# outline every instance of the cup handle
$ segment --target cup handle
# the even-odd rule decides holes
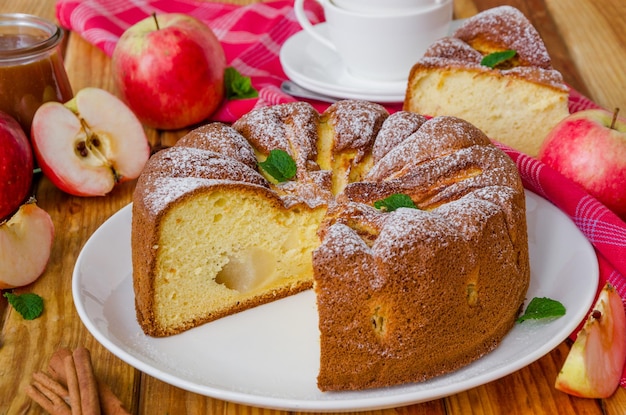
[[[327,38],[318,33],[313,27],[306,15],[304,9],[304,0],[294,0],[294,9],[295,15],[299,23],[304,30],[316,40],[332,50],[336,50],[335,45]]]

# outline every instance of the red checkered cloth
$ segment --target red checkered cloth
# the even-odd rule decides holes
[[[292,0],[281,0],[244,6],[211,2],[186,0],[59,0],[56,9],[58,22],[65,28],[75,32],[110,56],[119,37],[126,28],[155,12],[160,13],[181,12],[194,16],[208,24],[222,43],[229,64],[245,75],[250,77],[254,86],[259,92],[259,98],[225,102],[212,119],[216,121],[232,122],[254,107],[289,102],[297,100],[279,90],[280,83],[287,79],[279,60],[279,52],[282,44],[291,36],[302,29],[294,16]],[[600,276],[599,289],[608,281],[615,286],[622,298],[626,300],[626,224],[579,186],[536,159],[504,146],[499,145],[517,164],[526,188],[544,197],[568,215],[594,246],[599,262]],[[572,89],[569,101],[570,112],[599,107],[591,101]],[[306,2],[307,11],[312,22],[316,23],[324,20],[322,9],[317,2]],[[318,110],[322,111],[329,105],[320,102],[310,101]],[[398,110],[400,106],[387,106],[390,112]],[[622,380],[622,386],[626,387],[626,375]]]

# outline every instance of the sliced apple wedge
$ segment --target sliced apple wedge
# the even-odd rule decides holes
[[[119,99],[107,91],[97,88],[85,88],[78,92],[74,98],[65,104],[54,102],[45,103],[38,109],[33,118],[31,135],[37,160],[44,174],[60,189],[70,194],[80,196],[96,196],[108,194],[117,183],[137,178],[150,154],[150,147],[142,125],[132,111]]]
[[[32,200],[20,206],[17,212],[8,220],[0,224],[0,283],[0,289],[14,288],[27,285],[35,281],[44,272],[50,256],[54,235],[54,226],[50,216],[46,211],[37,206]]]
[[[626,359],[626,315],[621,297],[612,285],[607,283],[600,293],[595,305],[578,335],[557,377],[555,385],[556,389],[575,396],[591,398],[606,398],[612,395],[618,387]]]

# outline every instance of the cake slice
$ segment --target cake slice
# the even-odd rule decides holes
[[[410,73],[404,104],[404,110],[432,116],[451,115],[465,119],[483,131],[491,138],[529,155],[536,156],[540,146],[550,130],[562,119],[569,114],[568,105],[569,88],[563,82],[562,75],[551,66],[551,60],[539,33],[518,9],[508,6],[502,6],[484,11],[469,19],[450,37],[443,38],[433,44],[413,67]],[[514,56],[492,67],[480,63],[485,56],[504,51],[514,51]]]
[[[213,124],[193,131],[173,147],[158,152],[147,163],[136,187],[133,208],[132,258],[137,319],[145,333],[157,337],[173,335],[213,320],[312,288],[312,250],[320,244],[316,233],[326,209],[326,203],[314,199],[304,200],[297,194],[289,199],[270,189],[269,183],[255,168],[256,160],[252,147],[233,128],[220,124]]]

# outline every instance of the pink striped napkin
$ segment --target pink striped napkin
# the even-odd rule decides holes
[[[127,27],[154,13],[183,12],[199,18],[210,26],[223,45],[229,64],[245,75],[251,77],[253,84],[259,91],[259,98],[226,102],[212,118],[216,121],[232,122],[254,107],[296,101],[293,97],[280,92],[279,84],[287,78],[279,61],[280,47],[289,37],[301,30],[293,11],[293,0],[279,0],[246,6],[189,0],[59,0],[57,4],[57,19],[62,26],[77,33],[110,56],[119,37]],[[547,199],[569,216],[591,242],[596,250],[600,269],[600,288],[607,280],[613,284],[622,297],[626,300],[626,224],[599,202],[588,194],[580,187],[536,159],[501,145],[517,164],[526,187]],[[572,89],[569,101],[570,113],[598,106],[591,101]],[[323,12],[317,2],[307,2],[307,10],[313,23],[323,21]],[[323,111],[329,104],[310,101],[318,110]],[[398,110],[401,106],[388,106],[390,113]],[[626,387],[626,375],[622,379],[622,386]]]

